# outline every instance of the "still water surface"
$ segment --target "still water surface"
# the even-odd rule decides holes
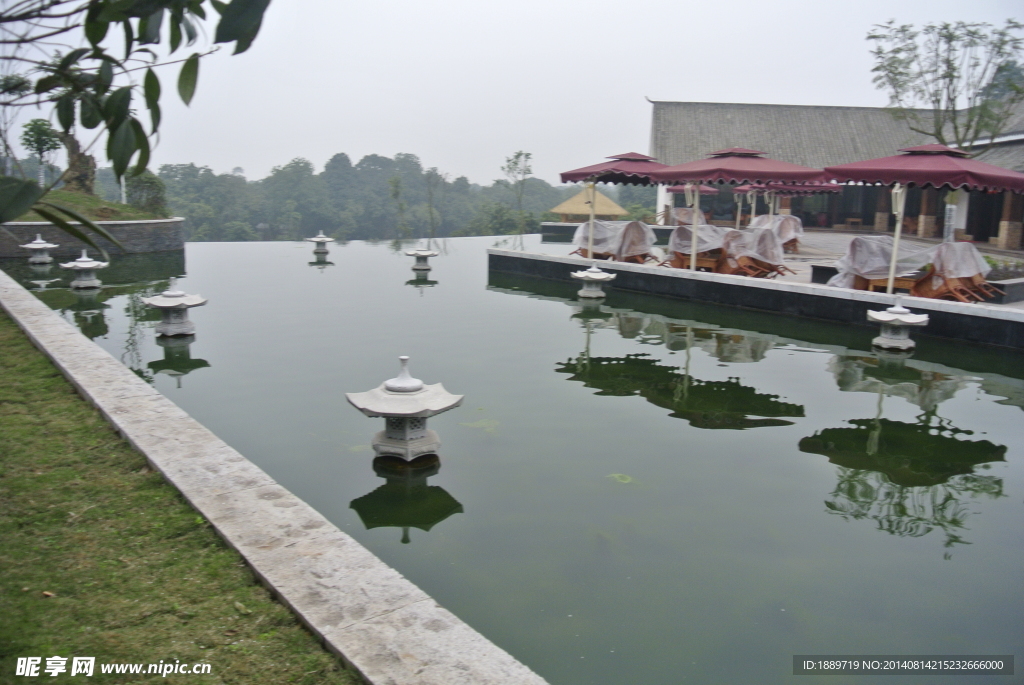
[[[33,272],[19,262],[0,265],[167,396],[470,624],[556,685],[716,683],[814,683],[816,678],[791,676],[792,654],[1011,654],[1024,655],[1024,361],[1018,353],[924,339],[910,360],[879,357],[868,350],[875,331],[614,292],[600,306],[581,307],[571,285],[487,273],[485,250],[496,238],[448,239],[425,286],[412,282],[411,259],[388,245],[356,242],[332,247],[329,266],[313,265],[310,245],[288,243],[189,243],[185,256],[124,257],[98,276],[108,285],[96,296],[71,293],[61,269]],[[395,375],[399,354],[410,354],[412,375],[466,396],[463,406],[430,420],[442,438],[439,472],[410,486],[376,475],[369,440],[382,427],[347,404],[343,393],[366,390]],[[168,276],[179,274],[182,289],[211,299],[191,314],[198,332],[190,347],[160,347],[151,329],[157,319],[138,299],[165,288]],[[1004,677],[959,677],[957,683],[1006,682]],[[887,683],[919,683],[920,677],[889,676]]]

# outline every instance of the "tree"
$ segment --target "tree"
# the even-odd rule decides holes
[[[126,190],[128,204],[148,212],[159,215],[166,215],[165,185],[160,178],[146,170],[143,174],[127,177]]]
[[[998,28],[986,23],[963,22],[928,24],[918,31],[913,25],[896,25],[894,20],[875,26],[866,38],[876,46],[871,50],[875,60],[873,81],[880,90],[886,91],[895,115],[906,122],[913,131],[930,136],[940,143],[970,150],[974,156],[983,152],[1004,129],[1016,106],[1024,100],[1024,84],[1018,64],[1024,45],[1024,40],[1018,33],[1024,25],[1008,18],[1004,27]]]
[[[518,151],[506,160],[506,164],[500,168],[505,175],[514,193],[516,204],[517,219],[520,233],[525,233],[526,223],[523,208],[523,197],[526,187],[526,181],[532,173],[531,160],[533,154],[522,151]]]
[[[235,43],[234,55],[247,50],[257,35],[269,0],[160,0],[11,0],[0,6],[0,28],[3,32],[4,66],[9,75],[35,81],[31,91],[0,89],[0,107],[53,107],[62,132],[69,133],[75,125],[106,132],[106,154],[119,181],[135,160],[131,174],[141,174],[148,166],[150,151],[149,138],[157,134],[161,118],[160,101],[163,88],[154,68],[178,64],[177,92],[187,105],[194,97],[201,58],[214,50],[198,51],[179,60],[173,57],[179,48],[196,44],[209,10],[219,16],[213,43]],[[7,177],[0,179],[0,224],[31,209],[94,247],[93,239],[67,222],[72,219],[116,243],[108,233],[76,213],[40,200],[50,188],[41,188],[33,182]],[[150,131],[136,118],[131,101],[137,96],[149,114]],[[117,55],[107,49],[116,45]]]
[[[407,207],[402,195],[403,188],[401,177],[396,175],[389,178],[390,195],[395,204],[398,216],[398,224],[397,226],[400,237],[406,238],[411,236],[411,230],[406,220],[406,211]]]
[[[39,158],[38,179],[40,186],[44,185],[45,181],[46,154],[60,148],[61,144],[58,134],[51,126],[47,120],[36,118],[25,124],[20,140],[23,146]]]

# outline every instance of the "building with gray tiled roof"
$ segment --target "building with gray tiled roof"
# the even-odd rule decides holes
[[[931,137],[913,131],[888,108],[691,102],[651,101],[653,108],[649,154],[662,163],[674,165],[705,158],[711,152],[735,147],[757,149],[778,160],[818,168],[893,155],[903,148],[935,142]],[[968,225],[976,240],[994,240],[1006,221],[1019,225],[1018,200],[1004,208],[1004,198],[974,192]],[[1020,103],[993,147],[978,155],[978,160],[1024,173],[1024,103]],[[877,189],[872,188],[850,189],[843,192],[843,197],[829,200],[828,225],[854,221],[865,226],[884,220],[884,214],[876,214]],[[908,211],[917,212],[921,190],[911,189]],[[1017,247],[1020,236],[1000,243]]]

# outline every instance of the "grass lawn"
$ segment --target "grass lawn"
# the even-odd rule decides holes
[[[108,201],[100,197],[63,190],[52,190],[44,197],[43,201],[74,210],[91,220],[102,221],[115,221],[156,219],[163,218],[128,205]],[[30,211],[14,220],[16,221],[47,221],[34,212]]]
[[[37,680],[15,675],[17,657],[43,656],[39,681],[55,680],[42,672],[48,657],[96,656],[95,674],[84,683],[133,682],[353,684],[357,682],[284,607],[271,599],[241,560],[161,476],[148,470],[144,458],[120,438],[0,309],[0,683],[25,683]],[[157,662],[210,663],[210,675],[102,675],[100,664]],[[72,682],[70,658],[59,680]]]

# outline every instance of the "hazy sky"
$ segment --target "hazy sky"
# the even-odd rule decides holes
[[[165,79],[164,122],[154,164],[195,162],[223,173],[240,166],[252,180],[298,156],[311,160],[319,170],[334,153],[347,152],[354,162],[366,154],[416,153],[424,164],[485,185],[498,177],[505,157],[520,149],[533,153],[535,175],[556,183],[558,172],[598,162],[608,155],[629,151],[649,152],[651,100],[885,106],[886,98],[871,84],[869,45],[864,37],[873,24],[891,19],[914,24],[961,19],[1002,24],[1007,17],[1024,18],[1020,0],[859,0],[848,2],[789,0],[710,2],[650,0],[519,0],[509,3],[456,0],[377,0],[369,3],[332,0],[273,0],[256,43],[243,55],[216,54],[203,61],[197,94],[190,109],[180,105],[169,74]]]

